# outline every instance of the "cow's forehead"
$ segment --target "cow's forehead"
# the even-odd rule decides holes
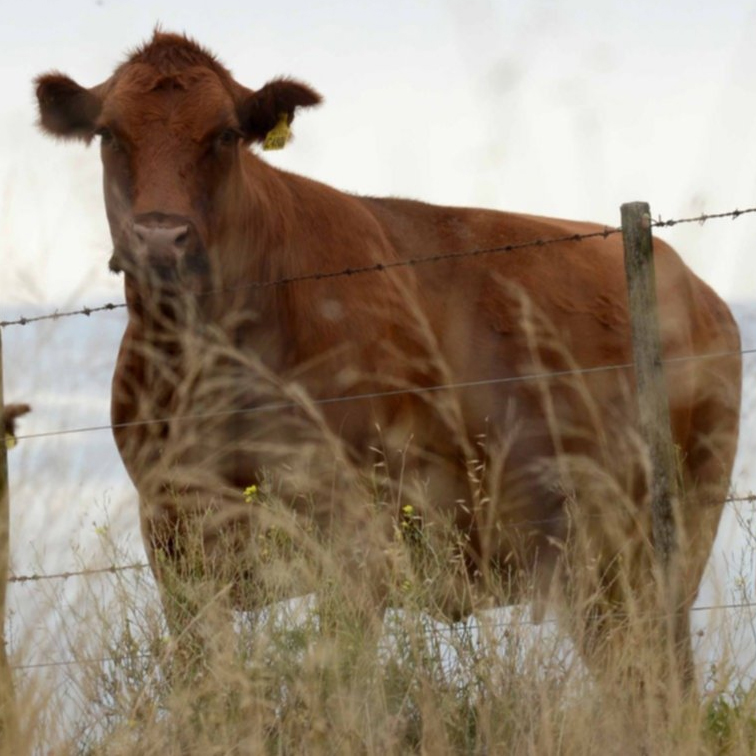
[[[188,129],[200,136],[225,121],[232,122],[235,118],[235,103],[227,84],[212,70],[203,66],[194,66],[168,74],[159,71],[150,65],[135,63],[121,67],[116,76],[104,101],[101,117],[105,122],[118,122],[121,127],[129,130],[138,129],[140,125],[158,121],[180,121]]]

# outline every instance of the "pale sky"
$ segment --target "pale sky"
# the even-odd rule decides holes
[[[352,192],[404,196],[446,204],[476,205],[617,224],[622,201],[647,200],[655,214],[667,217],[727,210],[756,204],[756,4],[739,0],[715,3],[585,0],[562,3],[546,0],[383,0],[379,2],[286,0],[233,2],[89,0],[6,2],[0,26],[3,95],[0,106],[0,305],[60,307],[120,298],[121,281],[106,273],[110,245],[102,206],[98,150],[49,140],[36,131],[31,79],[37,74],[55,67],[89,86],[107,77],[126,51],[147,38],[158,21],[168,30],[185,31],[216,52],[244,84],[255,89],[281,73],[302,78],[324,94],[325,105],[298,118],[293,143],[267,160]],[[665,232],[692,267],[731,301],[754,296],[756,217]]]

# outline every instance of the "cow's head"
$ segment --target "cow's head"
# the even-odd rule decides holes
[[[249,144],[262,141],[280,121],[291,122],[298,107],[316,105],[321,97],[305,85],[289,79],[277,79],[254,91],[241,86],[212,55],[186,37],[156,31],[151,41],[135,51],[106,82],[88,89],[56,71],[36,79],[41,128],[53,136],[90,142],[96,135],[100,138],[106,208],[114,246],[111,268],[137,277],[158,275],[158,280],[191,279],[195,287],[213,265],[207,252],[222,244],[224,230],[235,223],[248,223],[239,197],[245,184],[241,165]]]

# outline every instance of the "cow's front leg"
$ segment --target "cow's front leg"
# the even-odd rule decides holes
[[[166,662],[174,674],[187,681],[208,670],[218,652],[232,648],[233,620],[231,600],[235,577],[232,573],[235,568],[230,554],[225,565],[217,560],[217,549],[213,549],[213,539],[208,536],[211,518],[209,512],[200,515],[180,507],[171,507],[169,511],[143,504],[143,522],[144,540],[149,560],[159,591],[170,640]]]

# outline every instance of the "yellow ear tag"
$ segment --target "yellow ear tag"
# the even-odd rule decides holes
[[[5,433],[5,443],[6,449],[12,449],[16,446],[17,442],[16,437],[10,433]]]
[[[284,148],[291,135],[288,123],[290,118],[287,113],[281,113],[279,117],[278,121],[274,127],[267,133],[263,145],[263,150],[279,150]]]

